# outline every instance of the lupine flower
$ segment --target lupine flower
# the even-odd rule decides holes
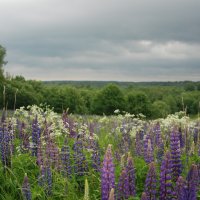
[[[43,150],[41,142],[39,142],[38,146],[37,159],[37,165],[40,166],[44,164],[43,161]]]
[[[144,144],[144,158],[146,162],[146,163],[150,163],[153,162],[154,158],[153,157],[153,150],[151,140],[148,135],[145,139]]]
[[[156,154],[157,160],[160,164],[161,163],[163,158],[164,152],[164,144],[162,138],[160,138],[160,141],[158,145],[157,152],[157,156]]]
[[[52,191],[52,182],[53,184],[52,178],[52,174],[51,170],[49,166],[48,165],[46,169],[47,183],[46,194],[49,195],[51,195]]]
[[[136,146],[136,155],[138,156],[142,156],[143,154],[143,149],[144,151],[143,146],[143,136],[141,140],[141,132],[137,132],[136,135],[135,148]]]
[[[188,198],[186,198],[187,196],[186,185],[186,181],[184,180],[182,176],[179,176],[177,180],[175,190],[177,199],[180,200],[184,200]]]
[[[0,133],[0,146],[1,160],[4,167],[5,170],[6,168],[7,167],[11,167],[11,162],[12,146],[12,139],[13,139],[11,130],[8,129],[8,126],[6,121],[3,116],[2,119],[3,120],[5,120],[1,122]]]
[[[46,149],[46,156],[49,162],[53,168],[60,170],[60,157],[59,150],[55,143],[51,140],[47,142]]]
[[[66,140],[64,145],[61,150],[61,158],[63,166],[63,172],[64,176],[69,177],[70,177],[72,172],[70,158],[70,148],[68,144],[67,145],[67,140]]]
[[[172,181],[172,169],[170,153],[168,152],[166,153],[161,165],[160,176],[160,200],[169,200],[173,198]]]
[[[129,186],[128,177],[126,169],[123,169],[121,173],[117,187],[117,199],[119,200],[124,199],[128,199],[129,195]]]
[[[108,200],[109,196],[110,190],[115,187],[115,182],[114,167],[113,160],[112,156],[111,145],[108,145],[106,152],[104,157],[103,164],[101,172],[101,186],[102,200]]]
[[[145,191],[147,196],[149,200],[155,200],[156,198],[156,186],[157,182],[156,175],[156,171],[154,163],[150,163],[149,166],[149,170],[146,178],[145,185]]]
[[[192,165],[190,169],[186,178],[186,181],[187,179],[189,185],[190,185],[189,189],[194,189],[198,190],[199,182],[200,178],[199,176],[198,169],[197,165],[193,164]]]
[[[180,176],[177,181],[176,184],[176,195],[178,200],[195,200],[197,199],[198,183],[199,180],[198,175],[197,167],[196,165],[192,165],[187,177],[187,179],[186,181]]]
[[[92,155],[92,166],[95,171],[100,171],[101,162],[100,157],[100,151],[98,149],[94,149],[96,150],[93,150]]]
[[[40,167],[40,176],[38,178],[38,184],[43,187],[44,187],[44,188],[46,195],[49,195],[47,196],[51,195],[52,191],[52,187],[53,181],[52,174],[50,166],[48,162],[46,162],[45,165]]]
[[[157,123],[154,129],[155,135],[155,143],[158,147],[159,146],[161,139],[161,132],[160,125],[161,124]]]
[[[88,170],[88,164],[85,156],[83,152],[83,147],[82,140],[79,140],[79,139],[74,143],[73,147],[74,153],[74,163],[75,161],[74,170],[75,174],[79,176],[83,176]]]
[[[25,199],[26,200],[31,200],[32,198],[30,187],[27,175],[25,173],[25,175],[22,186],[22,192]]]
[[[128,197],[132,196],[133,198],[136,194],[135,179],[135,170],[132,157],[131,157],[129,153],[127,160],[126,170],[128,178],[128,185],[129,183],[128,190]]]
[[[173,130],[170,136],[170,142],[171,158],[172,172],[173,180],[176,181],[180,175],[181,173],[181,157],[180,146],[180,142],[178,132],[174,131]]]
[[[32,154],[33,156],[37,156],[38,145],[40,138],[41,131],[38,124],[37,115],[32,124],[32,144],[33,142],[32,150]]]

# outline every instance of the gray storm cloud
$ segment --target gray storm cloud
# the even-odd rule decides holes
[[[0,44],[6,47],[8,64],[4,69],[8,72],[15,75],[19,74],[31,79],[54,80],[115,80],[126,81],[191,80],[199,80],[200,74],[200,12],[199,14],[200,1],[194,0],[189,1],[185,0],[162,1],[162,0],[143,1],[128,0],[124,1],[118,0],[103,0],[99,1],[87,0],[64,1],[46,0],[37,1],[29,0],[1,0],[0,5]]]

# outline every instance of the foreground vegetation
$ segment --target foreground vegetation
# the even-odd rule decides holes
[[[167,118],[150,121],[145,120],[143,115],[134,116],[128,113],[120,114],[119,110],[115,111],[115,115],[111,116],[80,116],[70,115],[65,111],[62,116],[47,108],[43,109],[36,106],[29,106],[28,109],[22,108],[14,112],[13,116],[7,116],[3,113],[0,125],[0,148],[1,152],[0,173],[0,199],[4,200],[11,199],[36,199],[40,200],[45,199],[101,199],[105,200],[124,199],[185,199],[194,200],[200,197],[199,189],[200,185],[200,122],[190,120],[183,111],[173,115],[169,115]]]

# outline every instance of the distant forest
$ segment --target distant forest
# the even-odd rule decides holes
[[[0,90],[1,108],[6,107],[10,110],[17,108],[34,104],[38,105],[43,104],[54,108],[55,111],[60,113],[68,109],[68,113],[81,114],[112,115],[116,109],[134,114],[142,113],[148,118],[153,118],[164,117],[171,113],[183,110],[187,112],[187,114],[196,115],[199,113],[200,97],[200,82],[192,82],[188,81],[180,82],[143,82],[139,83],[133,82],[115,82],[93,81],[50,81],[46,82],[31,80],[25,80],[25,78],[21,76],[14,77],[4,77],[0,82]]]

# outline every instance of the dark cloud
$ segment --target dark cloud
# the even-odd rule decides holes
[[[199,80],[200,74],[200,14],[199,9],[200,5],[200,1],[196,0],[171,0],[167,1],[159,0],[144,1],[128,0],[124,1],[118,0],[103,0],[99,1],[87,0],[77,0],[71,1],[61,0],[57,1],[53,0],[42,0],[38,2],[34,0],[2,0],[0,3],[0,44],[6,47],[8,64],[5,70],[13,74],[21,74],[28,78],[41,79],[45,80],[50,79],[112,80],[136,81],[153,80]]]

